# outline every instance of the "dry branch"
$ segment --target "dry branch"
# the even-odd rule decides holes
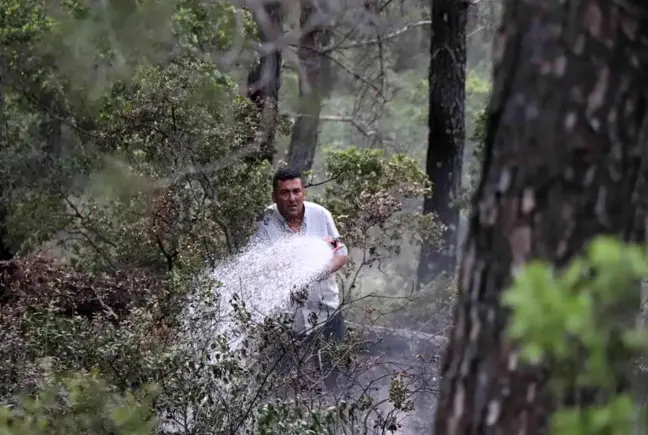
[[[164,287],[161,281],[142,270],[120,270],[110,275],[104,274],[97,276],[76,271],[70,267],[57,264],[53,261],[42,257],[30,258],[0,262],[0,307],[10,307],[20,312],[32,309],[56,309],[64,313],[91,316],[102,312],[114,316],[124,313],[135,306],[142,306],[153,297],[164,293]]]

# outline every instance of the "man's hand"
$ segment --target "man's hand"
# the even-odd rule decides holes
[[[339,240],[336,239],[332,239],[328,237],[324,237],[324,240],[332,247],[334,251],[340,248],[340,244]]]
[[[336,272],[347,263],[348,259],[346,255],[336,255],[326,269],[316,277],[316,281],[322,281],[328,278],[331,274]],[[334,252],[338,250],[342,246],[339,240],[335,239],[335,240],[328,237],[324,237],[325,241],[330,244]]]

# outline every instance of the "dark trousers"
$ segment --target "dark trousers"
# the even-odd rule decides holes
[[[346,336],[346,327],[344,319],[340,312],[337,312],[331,316],[322,327],[319,338],[335,343],[342,343]]]
[[[329,391],[334,392],[340,387],[344,373],[335,357],[331,355],[331,345],[335,346],[343,343],[346,336],[346,327],[342,313],[336,312],[332,317],[327,320],[320,331],[315,332],[313,336],[308,338],[314,342],[314,351],[315,355],[318,359],[318,366],[326,374],[324,378],[324,384]]]
[[[293,366],[302,364],[319,369],[324,375],[324,385],[329,392],[334,393],[341,387],[342,381],[345,377],[345,370],[336,362],[336,358],[332,355],[331,348],[344,342],[346,335],[346,327],[344,319],[341,313],[337,312],[326,321],[322,327],[307,334],[301,334],[294,337],[295,351],[291,355],[285,354],[281,356],[278,366],[280,372],[287,373]]]

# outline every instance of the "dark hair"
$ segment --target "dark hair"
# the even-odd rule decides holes
[[[297,178],[302,179],[302,174],[300,170],[289,168],[282,168],[277,170],[273,178],[273,189],[276,193],[278,186],[279,182],[282,181],[292,180]]]

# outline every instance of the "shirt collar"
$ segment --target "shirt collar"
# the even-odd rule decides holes
[[[287,221],[279,211],[277,207],[274,209],[276,217],[281,225],[288,231],[294,232],[293,231],[289,226]],[[304,213],[302,223],[300,230],[301,231],[305,231],[305,230],[307,226],[307,210],[305,202],[303,205],[304,209]]]

